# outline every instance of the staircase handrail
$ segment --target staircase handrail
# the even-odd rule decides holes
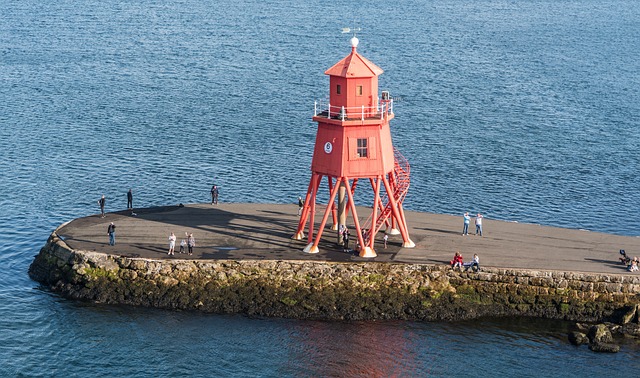
[[[410,166],[407,159],[394,147],[394,166],[393,175],[395,183],[393,187],[393,196],[396,201],[396,203],[401,204],[407,194],[410,183]],[[377,232],[382,225],[389,217],[391,213],[391,203],[389,200],[389,194],[385,190],[385,195],[381,198],[382,210],[377,218],[374,232],[372,234],[372,222],[373,212],[363,224],[361,230],[367,230],[363,236],[365,244],[368,244],[371,235]]]

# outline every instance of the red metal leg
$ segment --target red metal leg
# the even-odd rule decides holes
[[[332,189],[330,193],[330,198],[324,213],[322,221],[319,228],[312,247],[310,251],[317,251],[317,247],[321,238],[323,231],[332,208],[332,204],[334,203],[335,199],[339,186],[340,185],[335,185]],[[330,181],[331,179],[329,176],[328,178]]]

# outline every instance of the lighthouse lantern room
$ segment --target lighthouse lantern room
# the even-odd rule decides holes
[[[376,235],[383,226],[388,234],[400,234],[403,240],[403,247],[415,247],[410,239],[402,205],[408,189],[410,168],[408,162],[392,145],[389,122],[393,117],[393,101],[385,90],[378,99],[378,77],[384,71],[357,52],[358,40],[355,36],[351,39],[352,52],[325,72],[329,76],[330,90],[329,103],[316,103],[313,120],[318,123],[318,127],[311,168],[312,174],[295,238],[301,241],[304,237],[304,228],[308,229],[308,244],[303,251],[317,254],[320,240],[329,217],[333,219],[332,230],[343,230],[346,226],[348,214],[352,216],[358,253],[362,257],[375,257],[374,243]],[[368,219],[360,223],[354,200],[354,196],[359,180],[365,179],[370,186],[373,209]],[[317,194],[325,177],[330,200],[325,204],[318,204]],[[315,214],[324,207],[319,228],[315,229]],[[342,244],[342,238],[338,233],[337,243]]]

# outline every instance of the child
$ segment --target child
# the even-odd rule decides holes
[[[462,270],[463,258],[460,252],[456,252],[454,256],[454,259],[451,261],[452,269],[454,269],[457,267],[461,270]]]
[[[638,265],[638,261],[635,259],[631,261],[631,265],[630,263],[628,270],[631,272],[634,272],[639,271]]]
[[[185,239],[182,239],[180,245],[179,253],[183,254],[186,246],[186,244],[187,244]]]

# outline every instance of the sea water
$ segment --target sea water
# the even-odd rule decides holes
[[[101,305],[66,300],[40,287],[27,276],[27,268],[53,229],[65,221],[98,212],[97,199],[105,193],[108,212],[126,207],[126,191],[132,187],[135,207],[208,201],[210,185],[219,184],[221,202],[289,203],[296,212],[297,196],[305,194],[316,128],[311,119],[314,101],[326,99],[329,83],[323,72],[350,52],[350,34],[341,34],[342,27],[360,28],[358,51],[385,70],[379,87],[392,93],[396,117],[391,124],[394,144],[412,164],[412,182],[405,204],[406,209],[452,214],[483,212],[488,218],[640,236],[638,220],[640,197],[640,63],[640,8],[635,0],[478,0],[318,1],[194,0],[70,1],[0,0],[0,363],[0,376],[507,376],[637,376],[639,347],[628,342],[617,355],[597,355],[566,342],[568,323],[527,319],[493,320],[453,323],[382,322],[332,322],[250,318]]]

